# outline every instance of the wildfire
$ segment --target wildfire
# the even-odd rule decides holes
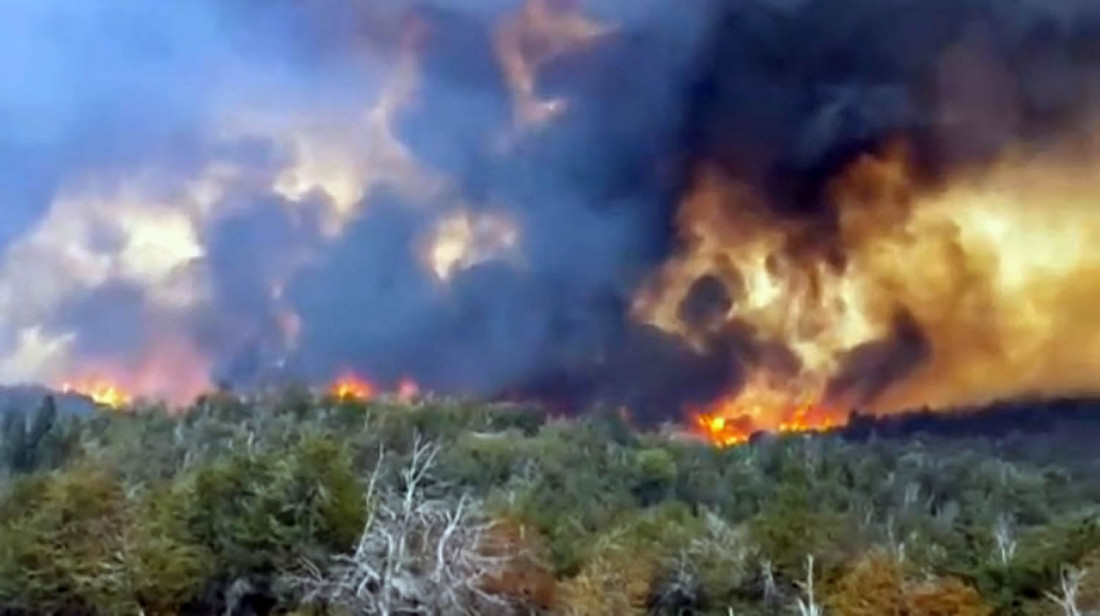
[[[283,71],[255,71],[265,77],[210,107],[212,124],[193,137],[202,160],[153,159],[127,169],[62,178],[39,221],[5,247],[0,263],[0,338],[10,342],[0,359],[0,382],[79,380],[63,387],[113,409],[127,406],[134,396],[183,402],[209,387],[216,365],[282,370],[333,338],[313,321],[325,292],[288,295],[286,288],[328,290],[329,262],[357,265],[353,227],[392,224],[395,248],[375,275],[348,282],[368,299],[386,293],[405,259],[416,259],[442,290],[466,269],[502,262],[533,273],[518,291],[578,278],[577,287],[535,295],[550,324],[587,323],[588,298],[630,293],[632,318],[681,340],[702,358],[730,360],[768,375],[689,412],[698,431],[722,446],[745,442],[756,432],[815,432],[843,426],[845,409],[884,413],[913,408],[948,408],[1022,395],[1092,395],[1100,390],[1100,331],[1096,317],[1100,283],[1100,132],[1019,145],[991,160],[958,165],[929,151],[877,147],[844,164],[820,187],[814,151],[857,125],[879,145],[893,121],[858,89],[830,88],[823,122],[793,122],[799,142],[761,151],[761,169],[721,159],[744,148],[711,147],[747,117],[712,124],[696,93],[653,77],[653,99],[592,137],[614,137],[615,148],[587,142],[581,132],[609,108],[599,98],[619,85],[595,88],[587,75],[572,88],[568,58],[611,42],[597,63],[612,62],[664,36],[662,23],[603,23],[616,10],[589,16],[577,0],[519,0],[495,24],[469,41],[445,31],[450,22],[429,11],[385,10],[384,22],[371,23],[361,77],[346,81],[343,61],[335,83],[319,80],[300,96],[273,96]],[[572,208],[563,208],[560,228],[524,215],[529,195],[578,203],[621,197],[586,179],[620,171],[664,177],[667,160],[675,173],[654,185],[684,191],[675,213],[675,242],[635,223],[635,215],[570,219]],[[522,243],[553,246],[551,233],[581,227],[616,273],[588,277],[583,258],[545,265]],[[323,390],[338,400],[417,399],[421,388],[411,379],[372,381],[348,373]],[[708,138],[668,144],[687,151],[665,156],[662,122],[648,135],[649,103],[666,99],[689,111],[689,129]],[[462,328],[445,292],[408,295],[428,304],[406,323],[428,337]],[[967,110],[921,114],[907,104],[900,117],[951,119],[926,136],[968,124]],[[264,247],[261,267],[238,263],[232,243]],[[490,31],[495,69],[465,49]],[[236,301],[256,282],[271,285],[267,305]],[[801,167],[814,172],[790,190],[765,190]],[[379,193],[381,209],[409,208],[398,218],[360,216]],[[495,70],[512,108],[494,119],[498,83],[484,69]],[[671,256],[651,272],[648,251],[675,245]],[[567,126],[555,127],[555,119],[590,102],[596,104]],[[512,147],[486,148],[494,120]],[[405,301],[380,306],[384,323],[402,317]],[[563,354],[556,347],[537,354],[556,373]],[[98,339],[139,318],[114,345]],[[565,138],[541,140],[532,133],[561,129]],[[106,358],[84,356],[95,347],[116,349]],[[648,203],[649,182],[641,182],[637,202]],[[248,144],[266,144],[257,165]],[[885,92],[923,92],[926,88],[890,87]],[[859,102],[849,128],[847,102]],[[462,362],[465,345],[445,360]]]
[[[707,413],[696,414],[695,420],[696,426],[702,434],[712,443],[719,446],[733,446],[747,443],[753,434],[757,432],[753,427],[751,421],[746,421],[741,417],[730,420],[723,416],[714,415]]]
[[[776,361],[764,350],[755,355],[751,367],[761,371],[793,370],[798,387],[780,387],[778,391],[821,392],[809,398],[882,413],[917,407],[940,408],[971,404],[1032,392],[1094,392],[1100,345],[1094,307],[1100,292],[1100,216],[1095,206],[1100,150],[1075,158],[1060,152],[1011,156],[985,170],[958,173],[937,187],[924,187],[915,180],[907,147],[902,145],[856,161],[832,183],[829,196],[837,211],[837,231],[831,236],[814,220],[778,216],[752,188],[705,166],[681,207],[677,220],[686,248],[667,263],[635,300],[635,316],[683,339],[700,353],[708,353],[727,337],[744,331],[757,350],[780,348],[787,354]],[[806,421],[824,413],[795,395],[796,405],[774,400],[758,406],[753,392],[738,395],[700,414],[706,431],[737,440],[734,418],[747,414],[753,430],[801,426],[796,409],[805,408]],[[762,426],[756,415],[769,417]]]
[[[384,390],[371,381],[353,373],[345,373],[331,384],[328,389],[329,395],[338,400],[345,401],[365,402],[374,399],[380,394],[385,394],[403,403],[411,402],[420,396],[422,392],[418,383],[410,378],[402,378],[392,390]]]
[[[761,387],[757,384],[751,384],[738,393],[725,396],[703,409],[693,411],[695,429],[710,442],[720,446],[732,446],[747,443],[756,433],[769,432],[782,434],[799,433],[818,433],[840,428],[846,423],[846,416],[822,402],[815,396],[804,396],[800,399],[777,389]]]
[[[119,386],[109,382],[100,380],[94,380],[77,383],[64,383],[61,388],[62,392],[80,395],[90,398],[96,404],[115,410],[121,409],[131,404],[132,396]]]
[[[330,395],[339,400],[346,401],[366,401],[371,399],[375,396],[376,388],[372,383],[353,374],[347,374],[337,379],[330,387],[329,390]]]

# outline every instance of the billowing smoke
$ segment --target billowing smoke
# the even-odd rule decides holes
[[[1100,8],[1088,1],[946,0],[711,0],[687,4],[661,0],[484,0],[132,3],[0,3],[0,174],[5,202],[0,214],[0,380],[52,383],[109,380],[137,393],[184,399],[219,381],[246,388],[294,378],[320,383],[347,369],[386,385],[411,377],[427,389],[492,397],[532,397],[574,408],[598,401],[624,405],[653,418],[751,391],[885,410],[923,404],[944,405],[1026,393],[1082,393],[1100,389],[1100,337],[1092,308],[1100,294],[1100,228],[1092,118],[1100,75]]]

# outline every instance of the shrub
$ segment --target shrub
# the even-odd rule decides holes
[[[675,460],[669,452],[661,448],[648,448],[635,453],[634,468],[636,478],[633,490],[638,499],[645,505],[660,501],[670,496],[678,473]]]
[[[565,613],[579,615],[612,614],[644,614],[654,605],[656,596],[661,594],[657,584],[666,572],[665,568],[678,562],[678,558],[702,532],[702,523],[683,507],[677,504],[636,513],[620,525],[600,536],[579,573],[562,584],[560,609]]]
[[[1091,516],[1070,516],[1036,528],[1025,530],[1019,534],[1018,545],[1012,558],[1006,564],[994,557],[988,531],[980,534],[955,532],[956,536],[962,539],[960,548],[955,550],[948,562],[949,568],[963,577],[971,580],[990,604],[999,611],[1019,612],[1019,604],[1024,600],[1041,598],[1046,591],[1057,586],[1064,567],[1081,562],[1087,553],[1100,547],[1100,523]]]
[[[36,410],[28,416],[17,410],[7,410],[0,418],[0,472],[7,471],[19,474],[31,473],[37,470],[52,470],[60,467],[78,451],[77,435],[80,429],[80,420],[75,417],[60,418],[53,396],[46,396]]]
[[[39,477],[24,481],[10,494],[0,515],[0,609],[51,613],[92,610],[100,614],[175,614],[197,592],[206,575],[204,550],[189,542],[176,512],[164,510],[152,500],[139,504],[128,498],[116,479],[102,470],[81,467],[53,477]]]
[[[545,426],[529,443],[529,477],[504,496],[506,503],[504,515],[518,519],[535,527],[547,541],[552,565],[557,574],[568,576],[576,573],[594,544],[596,536],[610,528],[623,516],[637,509],[637,503],[631,492],[632,465],[631,452],[605,440],[590,426],[554,422]]]
[[[244,452],[211,462],[197,469],[174,488],[174,498],[184,501],[188,527],[193,536],[215,554],[221,571],[235,577],[257,572],[266,572],[286,566],[300,558],[331,552],[351,551],[366,514],[361,490],[346,450],[329,438],[308,436],[285,452],[258,453]]]
[[[787,580],[800,579],[803,574],[805,559],[808,554],[814,555],[823,573],[823,580],[830,580],[838,567],[861,548],[858,525],[846,514],[820,510],[805,492],[794,486],[779,486],[779,496],[760,513],[749,521],[750,535],[759,547],[761,556],[772,564],[776,573]]]
[[[701,519],[702,526],[700,534],[692,540],[686,551],[686,555],[696,573],[701,592],[712,602],[720,604],[730,604],[742,598],[756,571],[754,565],[759,561],[757,550],[744,526],[734,527],[716,514],[704,512]]]
[[[895,555],[873,549],[853,565],[836,583],[827,600],[827,611],[838,616],[988,616],[992,612],[975,589],[954,578],[921,578]]]
[[[552,571],[546,566],[547,554],[545,543],[537,530],[515,519],[499,519],[490,525],[483,551],[492,556],[502,558],[501,569],[492,572],[482,581],[481,586],[486,592],[507,598],[513,603],[543,610],[551,609],[556,603],[557,583]]]
[[[520,471],[524,462],[530,459],[529,444],[526,438],[514,432],[495,434],[468,433],[460,436],[453,444],[442,451],[439,472],[441,479],[455,482],[459,485],[483,491],[507,485],[514,475]]]

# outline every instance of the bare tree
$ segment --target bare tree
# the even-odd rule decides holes
[[[502,571],[516,557],[514,545],[494,546],[493,525],[478,502],[466,496],[456,499],[430,498],[424,489],[439,452],[437,445],[424,442],[417,436],[414,441],[410,462],[400,471],[397,486],[383,487],[380,479],[385,460],[383,452],[368,485],[369,516],[353,554],[336,556],[325,570],[311,563],[305,564],[305,574],[289,576],[288,581],[303,593],[306,602],[335,606],[354,614],[387,616],[396,615],[417,615],[515,613],[520,609],[512,598],[487,592],[485,582]]]
[[[814,584],[814,558],[812,554],[807,556],[807,578],[805,582],[799,582],[798,585],[805,596],[796,599],[796,606],[797,610],[801,616],[823,616],[823,610],[820,605],[816,602]]]
[[[1086,572],[1070,567],[1062,570],[1060,594],[1045,592],[1046,597],[1059,606],[1065,616],[1086,616],[1080,610],[1077,603],[1081,582]]]
[[[698,570],[685,549],[675,558],[666,562],[664,578],[657,584],[648,602],[648,606],[651,613],[668,613],[679,614],[692,612],[699,602],[701,597],[701,583]]]
[[[764,560],[761,564],[761,572],[763,580],[763,589],[764,599],[766,603],[772,603],[776,601],[779,593],[774,574],[774,566],[770,560]]]
[[[996,545],[997,555],[1002,566],[1008,566],[1015,556],[1017,547],[1017,543],[1013,536],[1011,525],[1007,516],[1003,514],[999,516],[994,528],[994,537]]]

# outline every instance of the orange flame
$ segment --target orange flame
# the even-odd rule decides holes
[[[418,383],[407,377],[401,379],[393,390],[383,390],[369,380],[348,371],[330,385],[328,391],[329,395],[338,400],[363,402],[371,400],[381,393],[390,392],[389,395],[398,401],[404,403],[409,403],[421,395],[421,389]]]
[[[800,433],[820,433],[843,427],[847,422],[847,416],[837,409],[822,403],[817,395],[799,396],[765,385],[761,379],[755,379],[738,392],[724,396],[701,409],[688,409],[694,420],[695,431],[717,446],[732,446],[746,443],[756,434],[766,432],[783,434]]]
[[[98,380],[91,380],[73,384],[69,383],[62,384],[61,392],[81,395],[91,399],[94,403],[114,410],[118,410],[127,406],[132,402],[132,396],[119,386],[106,381]]]
[[[695,424],[700,434],[713,444],[720,446],[733,446],[747,443],[752,436],[757,432],[751,421],[743,416],[728,419],[724,416],[707,413],[700,413],[695,415]]]
[[[366,401],[371,399],[375,396],[376,388],[372,383],[353,374],[346,374],[338,379],[330,386],[329,393],[334,397],[343,401]]]

